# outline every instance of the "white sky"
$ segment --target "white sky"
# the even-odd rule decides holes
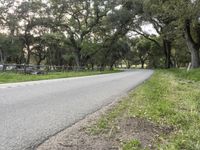
[[[159,35],[158,34],[154,28],[152,24],[147,24],[149,25],[144,25],[142,26],[142,30],[147,33],[153,35],[151,34],[155,35]]]

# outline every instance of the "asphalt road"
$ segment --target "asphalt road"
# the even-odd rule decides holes
[[[30,82],[24,83],[14,84],[0,85],[0,150],[15,150],[32,149],[32,147],[40,143],[50,136],[68,127],[89,114],[112,102],[115,98],[127,92],[150,77],[154,71],[148,70],[139,70],[137,71],[130,71],[119,73],[76,78],[62,79],[43,81]]]

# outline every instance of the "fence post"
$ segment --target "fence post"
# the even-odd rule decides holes
[[[187,72],[189,72],[192,66],[192,64],[190,62],[187,69]]]
[[[26,75],[26,64],[24,64],[24,72]]]

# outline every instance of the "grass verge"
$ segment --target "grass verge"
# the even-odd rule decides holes
[[[116,134],[113,136],[118,136],[117,134],[124,126],[120,125],[128,120],[128,128],[126,129],[129,134],[126,139],[120,140],[120,145],[123,150],[148,149],[177,150],[200,150],[200,77],[200,70],[195,70],[188,73],[184,70],[157,70],[151,78],[151,79],[131,93],[126,99],[122,101],[114,108],[105,115],[100,118],[95,124],[90,126],[87,130],[88,133],[92,135],[111,135],[111,132]],[[143,139],[148,136],[153,137],[149,144],[148,142]],[[135,126],[138,126],[138,122],[140,122],[139,128],[143,129],[135,134],[136,130]],[[138,134],[144,134],[143,136],[139,136]],[[137,122],[137,124],[129,122]],[[153,131],[157,128],[156,132]],[[151,130],[147,129],[151,127]],[[152,132],[149,135],[148,132]]]
[[[65,78],[74,77],[89,76],[93,75],[106,74],[119,72],[121,72],[116,70],[114,71],[90,71],[74,72],[60,72],[50,73],[46,75],[29,75],[13,73],[0,73],[0,84],[7,83],[23,82],[28,81],[30,81],[45,80],[52,79]]]

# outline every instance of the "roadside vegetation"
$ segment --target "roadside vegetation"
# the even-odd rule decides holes
[[[143,68],[147,66],[149,68],[162,68],[187,67],[191,61],[191,68],[200,68],[200,59],[199,55],[200,49],[200,8],[200,0],[173,0],[173,1],[159,0],[68,0],[60,1],[56,0],[0,0],[0,65],[25,65],[65,66],[81,68],[83,66],[92,68],[95,66],[99,66],[102,70],[107,67],[112,68],[124,63],[128,69],[133,65],[139,65]],[[3,67],[4,71],[7,68]]]
[[[182,78],[193,81],[200,81],[200,69],[196,69],[190,70],[190,71],[186,73],[187,72],[183,69],[170,69],[172,70],[168,70],[170,71],[176,75],[177,77]]]
[[[27,74],[15,73],[10,72],[0,73],[0,84],[7,83],[21,82],[28,81],[46,80],[51,79],[65,78],[74,77],[88,76],[101,74],[116,73],[121,71],[115,70],[112,71],[80,71],[62,72],[56,72],[50,73],[43,75],[31,75]]]
[[[200,148],[200,99],[200,70],[194,70],[188,73],[184,70],[157,70],[149,81],[139,87],[135,90],[124,100],[118,104],[105,115],[100,118],[96,123],[87,128],[87,132],[90,136],[109,137],[109,141],[115,140],[112,142],[125,150],[154,149],[178,150],[182,149],[193,150],[199,150]]]
[[[117,66],[124,66],[130,69],[134,65],[142,67],[140,68],[170,69],[168,70],[157,70],[151,79],[146,83],[135,90],[126,100],[122,102],[106,115],[99,120],[97,124],[90,128],[88,132],[94,135],[99,135],[106,134],[110,137],[115,136],[125,137],[116,139],[106,145],[112,145],[117,140],[121,147],[126,150],[133,149],[137,149],[147,147],[151,149],[155,146],[161,149],[200,149],[200,106],[200,80],[200,4],[200,0],[92,0],[19,0],[0,0],[0,71],[9,71],[11,65],[18,66],[16,70],[20,71],[24,67],[26,72],[26,66],[42,66],[59,67],[66,66],[70,68],[76,67],[78,71],[82,68],[91,70],[96,67],[105,70],[106,68],[113,69]],[[13,73],[0,73],[0,84],[18,82],[73,77],[93,75],[113,72],[114,71],[96,72],[91,72],[73,72],[51,73],[44,75],[29,75]],[[189,63],[193,70],[188,73],[184,70],[176,70],[170,68],[187,68]]]

